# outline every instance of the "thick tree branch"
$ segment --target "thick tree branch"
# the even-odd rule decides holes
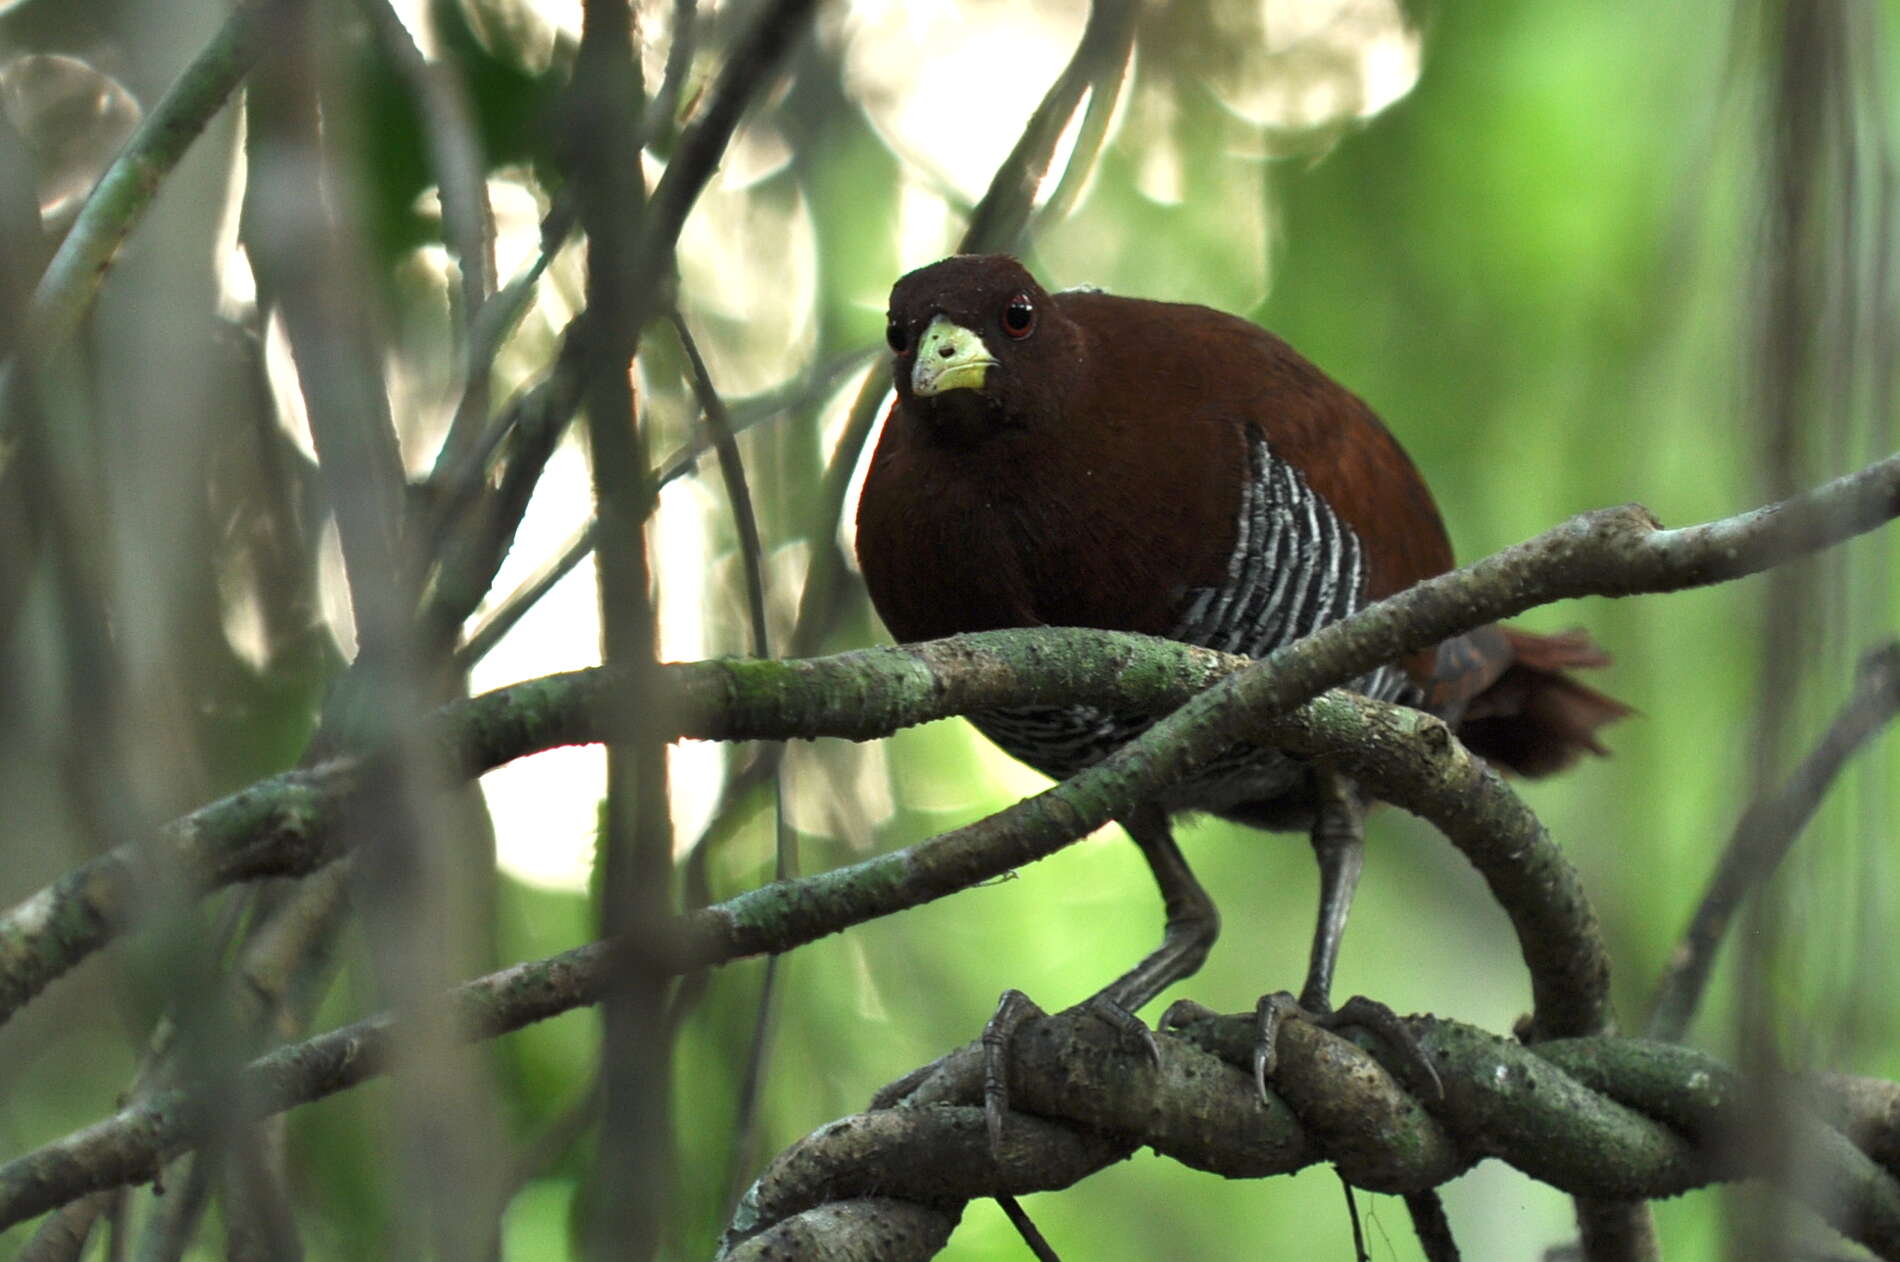
[[[0,1017],[8,1016],[59,976],[136,922],[140,893],[154,864],[173,869],[184,884],[208,890],[270,869],[308,873],[336,857],[343,806],[362,784],[360,761],[347,758],[275,776],[208,805],[166,826],[154,839],[118,847],[76,869],[0,915]]]
[[[1573,1194],[1617,1198],[1667,1196],[1720,1179],[1746,1177],[1725,1137],[1746,1124],[1753,1097],[1746,1084],[1708,1056],[1672,1045],[1604,1037],[1525,1045],[1452,1022],[1413,1017],[1411,1030],[1446,1084],[1443,1101],[1422,1105],[1357,1046],[1302,1022],[1282,1026],[1277,1094],[1262,1102],[1244,1065],[1251,1053],[1252,1016],[1195,1017],[1159,1037],[1160,1069],[1091,1016],[1078,1012],[1028,1022],[1012,1049],[1012,1099],[1040,1117],[1011,1116],[1000,1160],[990,1154],[982,1117],[980,1056],[973,1046],[948,1058],[928,1097],[826,1127],[774,1162],[747,1199],[743,1235],[821,1207],[873,1196],[904,1203],[899,1218],[936,1213],[946,1233],[964,1199],[1065,1186],[1145,1144],[1199,1169],[1231,1177],[1262,1177],[1329,1160],[1366,1188],[1399,1192],[1442,1183],[1482,1157],[1495,1157]],[[160,1161],[202,1140],[234,1097],[242,1117],[262,1117],[334,1093],[386,1072],[400,1028],[381,1016],[270,1053],[249,1064],[217,1102],[178,1090],[158,1095],[0,1168],[0,1228],[108,1186],[148,1180]],[[1900,1198],[1891,1161],[1900,1144],[1892,1085],[1819,1078],[1807,1084],[1808,1097],[1839,1132],[1813,1120],[1805,1136],[1819,1176],[1794,1189],[1838,1227],[1886,1257],[1900,1257]],[[594,1001],[613,976],[613,951],[597,944],[515,967],[458,987],[451,997],[465,1037],[486,1039]]]
[[[809,714],[760,684],[769,680],[825,699],[852,733],[876,715],[875,731],[1018,699],[1078,699],[1163,712],[1242,661],[1167,641],[1100,632],[994,633],[902,649],[871,650],[805,663],[734,661],[671,668],[677,706],[665,705],[690,733],[703,723],[728,734],[788,734],[779,723],[809,724]],[[1539,823],[1507,787],[1430,716],[1338,691],[1288,716],[1256,723],[1249,735],[1290,751],[1328,755],[1380,796],[1437,822],[1479,869],[1512,918],[1531,969],[1538,1010],[1572,1011],[1569,1024],[1586,1024],[1604,1013],[1608,965],[1580,884]],[[742,954],[784,950],[853,923],[932,900],[1031,861],[1019,841],[983,821],[919,845],[819,876],[771,885],[687,917],[682,962],[713,963]],[[458,762],[471,772],[513,749],[602,738],[611,727],[612,672],[588,671],[518,686],[445,711],[442,722],[459,730]],[[192,854],[189,869],[200,881],[303,873],[332,857],[333,826],[357,780],[350,763],[338,763],[288,782],[302,809],[263,821],[281,833],[280,866],[265,858]],[[38,978],[78,945],[101,942],[122,920],[137,854],[114,852],[86,869],[112,897],[113,918],[86,916],[90,887],[61,882],[39,898],[81,924],[48,959],[16,950],[19,979]],[[276,794],[232,798],[192,817],[176,835],[195,840],[243,828]],[[306,795],[321,776],[337,786],[335,796],[312,803]],[[1042,794],[1059,826],[1065,790]],[[878,701],[865,696],[866,679],[889,685]]]
[[[929,1092],[823,1128],[787,1151],[762,1174],[726,1237],[729,1258],[753,1258],[791,1223],[831,1202],[875,1193],[903,1204],[953,1215],[963,1199],[1065,1186],[1087,1159],[1106,1166],[1144,1144],[1187,1164],[1230,1177],[1262,1177],[1329,1160],[1352,1182],[1379,1191],[1408,1192],[1458,1176],[1475,1160],[1493,1156],[1574,1195],[1602,1200],[1665,1197],[1717,1180],[1760,1176],[1728,1141],[1748,1124],[1753,1095],[1732,1071],[1698,1052],[1653,1042],[1597,1037],[1526,1046],[1457,1023],[1413,1017],[1410,1028],[1445,1082],[1444,1100],[1426,1106],[1408,1098],[1379,1066],[1351,1044],[1301,1022],[1283,1026],[1276,1094],[1261,1101],[1246,1070],[1254,1037],[1251,1017],[1196,1016],[1180,1028],[1183,1039],[1161,1038],[1158,1070],[1095,1018],[1077,1011],[1026,1024],[1012,1050],[1012,1098],[1039,1117],[1011,1117],[1004,1149],[993,1157],[982,1139],[982,1055],[974,1043],[940,1062]],[[1893,1173],[1833,1129],[1809,1118],[1802,1134],[1813,1178],[1790,1190],[1838,1229],[1887,1257],[1900,1256],[1900,1190]],[[1810,1092],[1835,1123],[1856,1136],[1893,1127],[1893,1114],[1864,1094],[1831,1091],[1818,1082]],[[1092,1147],[1103,1134],[1122,1137],[1124,1146],[1101,1155]],[[1048,1183],[1034,1183],[1036,1159],[1046,1159]],[[975,1130],[974,1140],[958,1144],[959,1128]]]
[[[1204,696],[1110,761],[1066,785],[940,840],[1018,833],[1002,870],[1043,856],[1111,819],[1122,804],[1192,764],[1201,746],[1221,749],[1256,732],[1257,718],[1435,640],[1556,598],[1666,591],[1742,576],[1876,527],[1900,513],[1900,454],[1782,504],[1683,530],[1659,531],[1639,508],[1585,514],[1527,543],[1394,596],[1293,645]],[[1081,702],[1163,712],[1231,674],[1238,661],[1175,644],[1110,634],[1044,631],[987,635],[796,662],[719,661],[666,667],[660,701],[677,736],[703,739],[874,738],[906,725],[995,704]],[[0,914],[0,1018],[123,930],[133,875],[144,862],[176,864],[204,887],[263,876],[304,874],[335,856],[335,822],[361,768],[344,761],[318,771],[277,776],[194,813],[150,842],[123,845]],[[540,749],[603,739],[600,695],[614,684],[607,673],[578,672],[533,680],[450,708],[437,719],[467,775]],[[756,950],[782,949],[895,909],[882,897],[854,909],[857,891],[893,893],[910,851],[780,888],[758,890],[733,912],[730,936]],[[786,938],[771,930],[779,906],[801,908],[801,932]]]
[[[0,1227],[23,1220],[92,1190],[150,1179],[161,1161],[208,1137],[234,1116],[255,1119],[321,1098],[390,1071],[398,1037],[394,1020],[383,1014],[267,1054],[251,1062],[224,1091],[200,1095],[181,1090],[157,1093],[61,1141],[0,1167]],[[457,987],[448,997],[465,1038],[487,1038],[598,1000],[613,976],[613,952],[597,944],[563,955],[506,969]]]

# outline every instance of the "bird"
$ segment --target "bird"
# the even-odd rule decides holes
[[[1267,329],[1206,306],[1124,297],[1084,287],[1051,293],[1013,256],[954,255],[902,276],[892,287],[886,327],[895,396],[864,478],[855,521],[859,566],[875,611],[900,643],[1003,628],[1066,626],[1137,632],[1258,658],[1455,565],[1448,532],[1421,473],[1370,407]],[[1321,1020],[1332,1014],[1330,990],[1348,911],[1363,862],[1364,791],[1311,760],[1252,746],[1232,751],[1119,818],[1151,867],[1167,915],[1161,945],[1093,997],[1099,1008],[1128,1015],[1201,966],[1219,931],[1219,914],[1173,838],[1172,819],[1198,812],[1272,832],[1308,832],[1321,869],[1320,905],[1298,1012]],[[1550,774],[1603,749],[1597,730],[1631,711],[1567,673],[1610,662],[1586,632],[1545,635],[1493,624],[1381,666],[1346,685],[1364,695],[1434,713],[1493,765],[1530,777]],[[1059,781],[1100,760],[1153,724],[1150,717],[1079,705],[1004,707],[967,716],[984,735],[1019,760]]]

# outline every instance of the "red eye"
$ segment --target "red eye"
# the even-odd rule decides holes
[[[1034,306],[1026,293],[1018,293],[1011,298],[1003,309],[1002,324],[1005,332],[1013,338],[1020,339],[1026,337],[1033,331],[1036,314]]]

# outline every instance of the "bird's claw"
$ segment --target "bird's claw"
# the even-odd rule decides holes
[[[984,1116],[992,1155],[1001,1156],[1005,1121],[1009,1108],[1008,1072],[1010,1051],[1017,1032],[1026,1021],[1047,1014],[1025,994],[1014,988],[1004,991],[981,1036],[984,1068]],[[1153,1031],[1125,1007],[1100,993],[1081,1003],[1078,1008],[1109,1026],[1125,1044],[1136,1045],[1151,1065],[1158,1070],[1161,1063],[1160,1047]]]
[[[1175,1001],[1164,1011],[1156,1028],[1163,1030],[1176,1031],[1199,1020],[1219,1018],[1220,1013],[1192,999],[1183,998]]]
[[[1098,993],[1083,1003],[1081,1008],[1117,1032],[1124,1044],[1136,1044],[1153,1068],[1159,1069],[1161,1065],[1160,1048],[1154,1032],[1137,1016],[1122,1005]]]
[[[1277,1068],[1277,1040],[1281,1023],[1290,1016],[1300,1018],[1309,1016],[1289,992],[1281,991],[1262,996],[1255,1006],[1255,1037],[1252,1061],[1254,1081],[1259,1098],[1264,1102],[1269,1100],[1268,1083]]]
[[[986,1024],[981,1037],[984,1066],[984,1115],[992,1156],[1001,1156],[1004,1136],[1004,1120],[1009,1110],[1008,1067],[1009,1052],[1017,1030],[1028,1019],[1046,1014],[1022,991],[1011,988],[1002,993],[995,1011]]]
[[[1253,1062],[1255,1085],[1263,1100],[1267,1098],[1267,1086],[1277,1066],[1277,1038],[1283,1021],[1299,1019],[1331,1032],[1353,1027],[1371,1033],[1388,1051],[1401,1079],[1431,1103],[1443,1099],[1443,1084],[1435,1068],[1420,1046],[1407,1023],[1385,1004],[1357,995],[1335,1010],[1306,1006],[1285,991],[1262,996],[1256,1007],[1256,1032]]]

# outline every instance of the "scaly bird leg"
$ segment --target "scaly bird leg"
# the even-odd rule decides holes
[[[1121,822],[1146,859],[1162,896],[1166,918],[1162,944],[1122,976],[1081,1005],[1132,1041],[1139,1041],[1156,1064],[1160,1059],[1152,1031],[1133,1014],[1170,985],[1198,971],[1220,931],[1216,907],[1189,868],[1172,835],[1165,811],[1146,805],[1137,809]],[[1003,1120],[1008,1110],[1007,1058],[1016,1028],[1040,1011],[1024,995],[1014,990],[1004,993],[982,1036],[985,1070],[985,1113],[993,1150],[1001,1146]]]
[[[1318,801],[1310,838],[1320,870],[1319,907],[1306,980],[1298,1004],[1310,1014],[1323,1015],[1331,1011],[1330,992],[1345,926],[1364,860],[1364,809],[1347,779],[1334,770],[1322,768],[1315,771]]]
[[[1199,971],[1218,935],[1220,924],[1217,909],[1189,868],[1172,834],[1167,815],[1157,807],[1143,806],[1121,822],[1146,859],[1162,897],[1166,917],[1162,944],[1121,977],[1101,990],[1095,998],[1133,1014],[1169,986]]]
[[[1350,782],[1334,769],[1322,767],[1315,770],[1317,806],[1310,837],[1320,869],[1319,909],[1307,976],[1298,1000],[1282,991],[1262,997],[1256,1007],[1255,1082],[1264,1097],[1275,1066],[1279,1025],[1286,1019],[1303,1019],[1329,1030],[1351,1027],[1368,1030],[1388,1046],[1402,1067],[1402,1078],[1435,1099],[1443,1093],[1439,1077],[1403,1022],[1388,1006],[1363,997],[1353,997],[1335,1013],[1329,997],[1345,925],[1364,858],[1364,808]]]

